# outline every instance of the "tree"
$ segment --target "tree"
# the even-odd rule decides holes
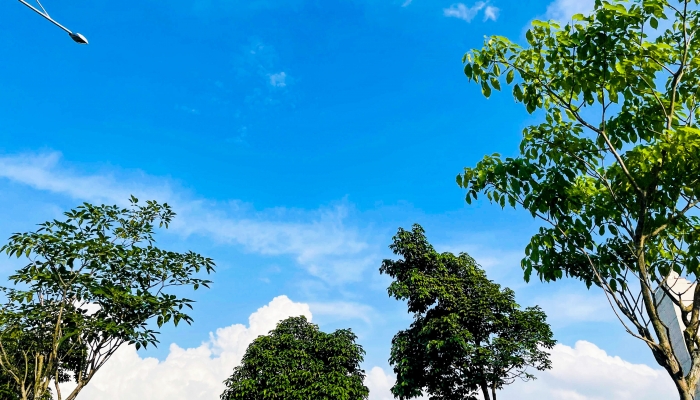
[[[9,370],[0,369],[0,398],[10,400],[22,400],[23,396],[29,399],[54,400],[50,388],[35,398],[34,393],[31,389],[31,385],[23,386],[19,384],[20,380],[15,379],[28,371],[33,371],[39,366],[35,355],[46,355],[49,351],[47,345],[47,336],[39,334],[36,330],[23,331],[16,329],[7,329],[9,324],[5,323],[5,329],[0,334],[0,360],[7,366]],[[70,371],[65,369],[79,370],[78,364],[84,362],[85,346],[75,346],[76,351],[72,352],[72,355],[65,355],[64,349],[74,347],[69,338],[59,350],[63,353],[59,356],[64,360],[57,376],[60,383],[69,381],[71,377]],[[29,376],[25,379],[32,379],[35,377]]]
[[[157,333],[149,324],[154,318],[158,328],[169,322],[193,322],[184,308],[192,308],[192,300],[171,293],[171,289],[184,286],[197,289],[201,286],[208,287],[210,281],[193,277],[199,271],[214,272],[214,261],[193,252],[180,253],[163,250],[154,245],[154,225],[167,228],[175,214],[168,205],[150,201],[142,206],[132,195],[130,207],[83,205],[65,213],[66,219],[45,222],[34,232],[13,234],[1,250],[12,256],[29,258],[29,263],[9,277],[16,287],[3,289],[7,301],[0,312],[0,376],[11,380],[7,387],[15,389],[21,400],[43,399],[53,380],[57,400],[63,399],[58,383],[72,378],[77,387],[64,398],[72,400],[123,343],[133,344],[138,348],[158,344]]]
[[[458,256],[448,252],[440,254],[429,244],[421,226],[416,224],[410,232],[400,228],[390,247],[403,260],[383,260],[380,272],[394,278],[388,289],[390,296],[407,302],[409,312],[414,314],[414,320],[409,329],[400,331],[393,337],[390,360],[398,379],[391,392],[401,399],[420,397],[424,389],[432,400],[475,400],[479,388],[485,400],[496,400],[496,391],[518,378],[525,380],[536,379],[527,368],[542,370],[552,368],[546,349],[551,349],[555,344],[544,312],[537,306],[521,310],[515,300],[513,291],[488,280],[484,272],[469,255],[462,253]]]
[[[361,346],[355,343],[356,337],[349,329],[338,330],[329,334],[320,331],[317,325],[311,323],[303,316],[289,318],[281,322],[266,336],[259,336],[248,347],[240,365],[234,369],[232,376],[225,381],[226,389],[220,397],[224,400],[265,400],[269,399],[302,400],[312,399],[325,400],[354,400],[367,399],[369,391],[363,384],[365,375],[360,366],[365,353]]]
[[[525,128],[519,156],[504,159],[497,154],[485,157],[473,168],[466,168],[456,182],[467,190],[466,199],[468,203],[484,192],[488,199],[501,205],[520,206],[544,223],[527,245],[522,265],[526,281],[534,271],[542,281],[554,281],[567,276],[601,287],[626,330],[647,345],[658,364],[669,373],[682,400],[694,399],[700,374],[700,285],[695,285],[689,302],[670,290],[669,278],[675,273],[697,283],[700,252],[700,221],[697,210],[700,197],[700,131],[697,126],[700,65],[698,0],[676,0],[597,1],[591,16],[576,15],[563,28],[555,22],[535,21],[526,35],[528,44],[524,48],[500,36],[487,38],[483,48],[468,52],[463,60],[466,77],[480,85],[485,96],[498,89],[503,75],[507,84],[515,82],[512,95],[531,113],[538,109],[545,118],[542,123]],[[679,309],[685,327],[683,336],[691,361],[684,369],[672,348],[668,330],[659,313],[659,298],[666,294]]]

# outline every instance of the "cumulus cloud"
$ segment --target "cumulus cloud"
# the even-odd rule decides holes
[[[494,21],[498,18],[499,10],[498,8],[491,6],[487,6],[488,2],[479,1],[470,7],[462,3],[453,4],[450,7],[443,10],[444,16],[458,18],[468,22],[471,22],[474,17],[483,9],[484,11],[484,21],[491,19]]]
[[[171,344],[167,358],[162,361],[152,358],[142,358],[132,346],[124,346],[105,365],[81,393],[80,398],[87,400],[124,400],[138,398],[153,400],[205,400],[216,399],[224,390],[223,382],[240,362],[248,346],[256,337],[266,334],[275,327],[278,322],[292,316],[304,315],[312,321],[312,310],[322,309],[317,305],[293,302],[286,296],[278,296],[267,305],[260,308],[249,317],[248,326],[237,324],[218,329],[205,341],[199,347],[184,349],[175,344]],[[395,381],[394,377],[378,367],[374,367],[367,371],[365,383],[370,390],[369,400],[394,400],[389,390]],[[62,384],[62,392],[67,393],[74,387],[70,384]]]
[[[211,333],[208,341],[202,343],[199,347],[184,349],[175,344],[171,344],[167,358],[162,361],[152,358],[141,358],[133,346],[123,346],[95,376],[88,386],[81,393],[80,398],[87,400],[124,400],[131,399],[166,400],[178,400],[217,399],[224,389],[223,381],[232,373],[234,367],[239,365],[247,347],[257,336],[266,334],[275,327],[278,322],[289,317],[303,315],[311,321],[312,315],[307,304],[294,302],[284,295],[275,298],[267,305],[259,309],[249,317],[248,326],[237,324],[218,329],[215,333]],[[72,388],[68,383],[61,388],[64,393]]]
[[[391,388],[394,384],[396,379],[393,375],[385,373],[383,369],[379,367],[374,367],[368,371],[366,376],[365,385],[369,388],[370,392],[369,400],[394,400],[394,398],[390,391]]]
[[[258,336],[266,334],[275,327],[278,322],[290,316],[304,315],[311,321],[313,305],[294,302],[285,296],[279,296],[249,316],[248,325],[236,324],[219,329],[198,347],[184,349],[172,343],[167,358],[162,361],[152,358],[141,358],[133,346],[125,346],[102,368],[81,394],[81,398],[87,400],[123,400],[137,398],[153,400],[180,400],[215,399],[224,389],[223,382],[239,363],[248,345]],[[591,400],[618,399],[653,400],[675,397],[674,386],[665,371],[642,364],[634,364],[610,355],[590,342],[578,341],[573,347],[557,344],[551,352],[552,370],[536,373],[538,379],[533,382],[517,382],[505,388],[502,394],[503,398],[517,398],[521,400]],[[389,390],[395,382],[395,376],[380,367],[368,368],[365,383],[370,390],[369,400],[394,400]],[[67,383],[63,388],[63,393],[71,388]]]
[[[37,154],[23,154],[0,157],[0,177],[40,190],[63,195],[77,200],[97,203],[124,204],[132,194],[141,199],[152,199],[171,204],[178,215],[171,226],[171,230],[182,235],[201,235],[222,243],[229,243],[242,246],[245,251],[274,256],[291,256],[310,274],[332,284],[362,280],[362,272],[377,262],[376,249],[360,230],[346,224],[352,207],[345,203],[313,210],[297,210],[281,208],[258,211],[250,205],[238,201],[218,202],[197,198],[165,179],[151,176],[141,173],[133,173],[120,177],[107,173],[85,174],[63,166],[59,152]]]
[[[619,357],[609,355],[594,344],[586,341],[579,341],[572,347],[559,344],[553,349],[551,357],[553,364],[552,370],[537,374],[538,380],[531,382],[517,382],[504,392],[505,397],[517,394],[517,398],[524,400],[546,399],[561,400],[591,400],[618,399],[653,400],[671,398],[677,396],[673,383],[667,373],[661,369],[655,369],[643,364],[634,364],[623,360]]]
[[[594,9],[594,0],[556,0],[547,7],[546,18],[565,22],[570,20],[573,15],[578,14],[589,14]]]
[[[616,356],[611,356],[594,344],[586,341],[579,341],[572,347],[560,344],[554,347],[551,354],[553,368],[548,371],[535,373],[537,380],[528,382],[517,381],[503,390],[499,397],[523,400],[605,400],[609,399],[632,400],[657,400],[677,397],[672,381],[664,370],[652,368],[643,364],[632,364]],[[375,388],[376,392],[373,400],[389,400],[394,399],[388,393],[395,380],[394,375],[385,373],[382,368],[375,367],[368,372],[366,383],[370,388]]]

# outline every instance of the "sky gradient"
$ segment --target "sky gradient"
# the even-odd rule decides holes
[[[388,278],[377,273],[382,259],[393,256],[387,247],[398,228],[420,223],[438,251],[468,252],[485,268],[490,278],[515,290],[520,305],[542,305],[560,344],[553,355],[555,368],[533,383],[517,384],[507,392],[524,398],[580,399],[617,398],[654,399],[674,393],[669,379],[660,371],[647,348],[624,333],[601,292],[574,281],[524,284],[519,264],[526,243],[539,226],[527,213],[479,201],[469,207],[454,179],[464,166],[472,166],[486,154],[516,155],[523,128],[540,120],[513,101],[508,89],[487,99],[462,74],[461,55],[482,44],[485,35],[499,34],[521,43],[531,19],[563,19],[591,8],[592,1],[574,0],[491,1],[471,3],[419,0],[266,1],[208,0],[63,2],[48,0],[42,2],[54,19],[89,38],[89,46],[76,45],[65,34],[17,2],[6,1],[0,7],[2,61],[0,77],[0,237],[27,230],[84,202],[125,204],[130,196],[170,202],[178,214],[170,230],[157,233],[160,246],[180,250],[193,250],[215,259],[218,266],[212,289],[195,292],[194,325],[163,328],[159,348],[136,352],[125,348],[79,399],[217,399],[221,381],[229,375],[251,339],[270,330],[281,317],[304,313],[323,329],[352,328],[367,351],[365,366],[372,400],[388,400],[392,377],[388,359],[391,336],[411,323],[403,304],[387,297]],[[4,279],[20,264],[0,258],[0,278]]]

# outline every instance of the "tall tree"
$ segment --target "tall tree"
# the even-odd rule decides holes
[[[148,325],[154,318],[158,328],[170,321],[177,325],[181,320],[191,324],[192,318],[185,313],[185,308],[192,308],[192,300],[171,293],[172,288],[184,286],[193,288],[208,287],[210,281],[194,277],[199,271],[214,272],[213,260],[192,252],[180,253],[163,250],[154,246],[154,224],[167,227],[175,214],[168,205],[150,201],[143,206],[132,196],[130,207],[84,205],[65,213],[66,219],[45,222],[34,232],[14,234],[1,250],[12,256],[29,258],[29,263],[9,277],[16,286],[3,289],[7,301],[0,312],[0,376],[11,381],[7,386],[16,390],[20,400],[43,399],[53,380],[56,399],[63,399],[58,383],[71,378],[77,387],[64,398],[72,400],[123,343],[133,344],[138,348],[157,344],[157,332]]]
[[[349,329],[338,330],[329,334],[320,331],[317,325],[311,323],[303,316],[289,318],[281,322],[266,336],[261,336],[254,340],[247,349],[240,366],[235,368],[232,375],[225,381],[226,389],[221,396],[221,400],[270,400],[274,399],[297,400],[317,399],[322,400],[366,400],[369,392],[363,383],[365,375],[359,364],[363,361],[364,351],[361,346],[355,343],[356,337]]]
[[[695,285],[689,300],[669,289],[674,272],[697,284],[700,261],[700,220],[697,213],[700,200],[700,134],[697,124],[699,116],[700,42],[698,36],[700,25],[699,0],[596,1],[592,15],[576,15],[563,27],[554,22],[535,21],[526,34],[527,44],[524,48],[498,35],[487,39],[482,49],[472,50],[463,58],[466,77],[480,85],[484,96],[490,96],[491,88],[500,89],[502,79],[511,84],[516,101],[524,104],[528,112],[540,111],[544,122],[525,128],[519,156],[504,159],[497,154],[487,156],[473,168],[466,168],[456,182],[467,191],[468,204],[481,193],[502,206],[520,206],[544,223],[527,246],[522,264],[526,281],[533,272],[543,281],[554,281],[569,276],[602,288],[626,331],[646,344],[659,364],[669,373],[682,400],[694,399],[700,375],[700,285]],[[683,338],[691,358],[685,369],[675,353],[658,305],[664,294],[679,308],[684,327]]]
[[[529,307],[522,311],[515,301],[514,292],[489,280],[473,259],[467,254],[438,253],[428,242],[421,226],[414,225],[412,231],[399,230],[390,248],[403,259],[383,261],[380,271],[394,279],[388,289],[390,296],[407,301],[408,311],[414,314],[414,320],[409,329],[400,331],[393,337],[390,361],[397,376],[396,384],[392,388],[392,393],[402,399],[418,398],[425,390],[431,400],[475,400],[479,389],[485,400],[496,400],[497,390],[519,378],[525,380],[535,379],[528,369],[546,370],[552,367],[547,350],[556,345],[544,313],[539,307]]]

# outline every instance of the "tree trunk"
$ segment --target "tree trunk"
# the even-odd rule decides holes
[[[693,393],[691,393],[690,389],[689,389],[687,384],[685,384],[685,380],[680,380],[674,379],[674,384],[676,385],[677,391],[678,391],[680,400],[696,400]]]
[[[491,389],[492,399],[490,400],[496,400],[496,389],[495,385],[496,384],[492,385]]]
[[[484,396],[484,400],[491,400],[490,397],[489,392],[489,388],[486,382],[487,381],[482,381],[481,385],[480,385]]]
[[[78,383],[78,386],[67,396],[65,400],[74,400],[85,385],[85,383]]]

